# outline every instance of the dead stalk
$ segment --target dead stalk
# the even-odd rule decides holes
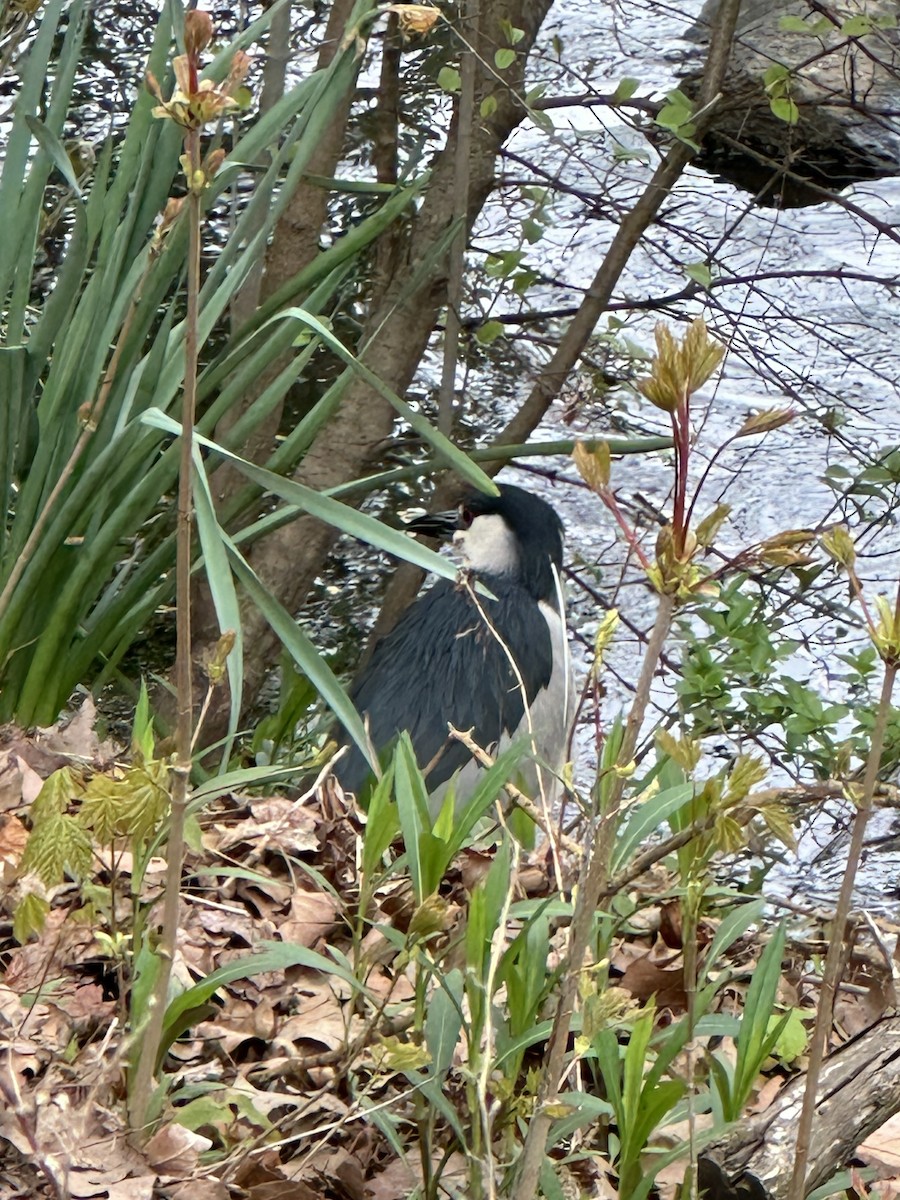
[[[590,940],[597,908],[608,879],[610,855],[614,840],[615,822],[612,818],[620,806],[627,776],[622,770],[616,776],[607,810],[603,815],[598,836],[586,865],[573,915],[566,960],[559,987],[559,998],[536,1101],[535,1114],[528,1129],[519,1169],[516,1200],[534,1200],[544,1156],[551,1119],[547,1110],[556,1098],[565,1067],[566,1050],[581,968]],[[674,597],[661,595],[655,623],[649,638],[633,702],[626,725],[617,766],[626,769],[632,760],[650,696],[651,688],[675,610]]]
[[[189,232],[185,342],[185,371],[183,392],[176,544],[176,672],[177,712],[175,765],[172,770],[171,809],[167,846],[167,861],[162,928],[157,953],[159,965],[139,1059],[130,1094],[131,1127],[139,1132],[144,1127],[160,1048],[171,970],[176,950],[184,844],[184,828],[191,768],[193,711],[191,647],[190,590],[192,526],[192,460],[197,378],[200,272],[201,192],[191,185],[187,200]],[[185,133],[185,148],[191,167],[191,184],[201,174],[200,130],[188,129]]]
[[[885,667],[883,685],[865,771],[862,796],[854,819],[849,850],[829,941],[811,1046],[803,1102],[799,1119],[794,1164],[787,1200],[804,1200],[811,1137],[816,1109],[818,1084],[832,1022],[834,1002],[843,960],[845,935],[867,822],[874,806],[874,797],[898,664],[888,660]],[[900,612],[900,586],[895,605]]]

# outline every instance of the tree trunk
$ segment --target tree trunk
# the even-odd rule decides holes
[[[444,147],[434,162],[431,180],[414,220],[389,232],[392,253],[380,255],[382,289],[369,314],[361,341],[364,363],[398,393],[403,394],[411,382],[446,299],[446,263],[429,260],[452,220],[454,164],[458,137],[457,118],[453,118]],[[522,101],[525,58],[551,5],[551,0],[493,0],[483,5],[476,40],[476,114],[484,97],[493,96],[497,106],[488,118],[477,117],[470,138],[471,153],[468,228],[474,222],[493,186],[495,160],[507,138],[526,114]],[[390,404],[359,380],[351,382],[340,409],[317,438],[296,472],[294,478],[320,491],[357,478],[376,457],[394,428],[395,414]],[[303,516],[295,522],[276,531],[253,548],[249,559],[267,588],[291,613],[298,610],[336,535],[331,528]],[[278,641],[259,612],[247,602],[242,611],[245,640],[245,699],[255,695],[278,650]],[[494,49],[507,45],[509,25],[523,30],[514,64],[502,72],[493,67]],[[222,695],[208,718],[203,737],[207,743],[222,735],[227,721],[227,697]],[[287,231],[279,230],[270,257],[272,273]],[[415,287],[410,282],[420,272]]]
[[[296,189],[286,209],[276,225],[261,278],[256,280],[257,295],[253,297],[247,285],[238,296],[239,304],[231,317],[238,322],[251,318],[259,300],[265,301],[292,277],[314,260],[319,251],[319,240],[327,215],[328,191],[324,188],[303,181]],[[310,159],[307,173],[329,177],[334,175],[344,148],[347,122],[353,97],[349,91]],[[354,0],[334,0],[317,60],[317,70],[324,70],[332,62],[354,4]],[[271,456],[284,405],[279,403],[253,433],[240,452],[250,461],[261,464]],[[230,410],[216,428],[216,438],[220,441],[285,366],[289,356],[283,354],[271,363],[243,404]],[[226,462],[211,477],[217,508],[246,483],[246,478]],[[195,603],[195,626],[202,641],[215,637],[215,616],[207,588]],[[273,26],[273,39],[285,36]]]

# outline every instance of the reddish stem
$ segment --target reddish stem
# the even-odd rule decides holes
[[[651,564],[641,547],[636,534],[627,522],[620,510],[614,492],[608,488],[599,493],[601,499],[613,516],[620,528],[630,548],[637,555],[642,567],[645,571],[649,569]]]
[[[680,559],[684,550],[686,539],[685,516],[690,440],[689,400],[686,396],[682,403],[672,414],[672,420],[675,454],[675,490],[673,510],[673,538],[675,553]]]

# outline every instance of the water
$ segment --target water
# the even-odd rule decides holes
[[[732,506],[719,546],[726,555],[783,531],[847,521],[858,538],[859,572],[869,589],[892,591],[900,565],[900,545],[889,496],[866,498],[864,508],[839,498],[824,478],[828,467],[844,465],[854,474],[900,441],[900,355],[893,298],[900,269],[900,247],[882,231],[900,220],[900,180],[889,179],[847,190],[842,196],[873,220],[834,203],[793,210],[757,209],[733,187],[688,168],[618,284],[613,307],[628,324],[618,336],[652,351],[654,323],[662,317],[678,332],[700,314],[730,349],[722,374],[697,403],[695,481],[717,449],[754,410],[792,406],[799,415],[791,425],[766,436],[737,442],[718,458],[706,481],[699,514],[724,501]],[[593,277],[615,230],[615,211],[628,208],[652,174],[656,156],[615,167],[612,152],[618,144],[647,150],[647,142],[607,109],[575,107],[551,112],[557,129],[552,138],[525,127],[512,140],[515,153],[538,164],[540,176],[559,180],[569,193],[555,203],[545,237],[526,254],[551,283],[528,294],[533,309],[577,302]],[[700,5],[621,4],[613,11],[573,0],[559,0],[545,30],[563,40],[562,58],[538,60],[533,73],[558,90],[611,92],[625,75],[641,79],[639,94],[664,95],[688,50],[678,38]],[[600,588],[640,629],[648,629],[656,606],[638,572],[625,562],[612,519],[597,499],[584,490],[573,467],[554,460],[536,464],[561,483],[531,482],[559,508],[568,529],[570,553],[580,572],[600,576]],[[865,636],[846,618],[847,582],[836,577],[820,593],[826,608],[799,600],[801,648],[785,666],[786,673],[815,685],[827,699],[843,699],[834,653],[864,646]],[[667,433],[664,418],[625,387],[593,400],[587,373],[572,380],[535,437],[603,436],[621,422],[633,429]],[[658,455],[615,463],[612,478],[623,510],[644,523],[648,553],[656,530],[646,511],[670,512],[671,462]],[[841,855],[829,859],[821,844],[835,841],[831,817],[823,816],[801,839],[802,895],[815,900],[835,895]],[[639,640],[624,630],[609,659],[602,721],[627,702],[640,660]],[[894,906],[885,895],[884,878],[900,878],[900,856],[882,848],[871,854],[858,892],[861,902]],[[574,595],[572,619],[579,635],[573,650],[583,678],[599,616],[595,601]],[[493,248],[518,248],[517,232],[499,208],[487,211],[482,226]],[[588,716],[575,735],[578,777],[589,782],[595,771],[594,726]],[[687,265],[712,262],[713,288],[686,297]],[[635,367],[614,346],[602,365],[627,377]],[[672,708],[671,674],[654,695],[657,717]],[[775,889],[797,898],[793,865],[774,880]],[[872,838],[888,837],[895,818],[887,812],[873,820]],[[660,298],[656,312],[629,309],[630,302]],[[585,219],[584,196],[596,197],[598,215]],[[525,377],[509,398],[510,410],[528,389]],[[540,347],[530,351],[533,369],[547,356]],[[517,298],[509,296],[506,311],[516,311]]]

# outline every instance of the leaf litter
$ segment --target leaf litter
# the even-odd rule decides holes
[[[96,738],[91,708],[62,728],[33,734],[0,730],[0,862],[3,884],[3,972],[0,985],[0,1194],[11,1199],[69,1196],[93,1200],[221,1200],[238,1195],[253,1200],[396,1200],[424,1183],[405,1056],[417,998],[410,952],[410,925],[417,913],[408,882],[398,875],[378,890],[362,936],[353,938],[361,828],[352,813],[320,808],[312,797],[223,795],[206,808],[186,861],[174,982],[181,989],[272,944],[292,945],[358,965],[362,987],[298,964],[271,969],[221,985],[170,1049],[164,1065],[168,1087],[156,1130],[141,1148],[129,1135],[126,1114],[127,1034],[134,855],[121,838],[111,852],[95,846],[91,878],[53,888],[43,929],[20,945],[12,935],[11,915],[21,888],[30,806],[50,774],[76,761],[88,774],[111,769],[116,750]],[[611,995],[622,995],[622,1008],[653,1003],[662,1024],[684,1014],[688,993],[678,908],[664,895],[671,882],[656,868],[633,888],[633,920],[622,920],[609,965]],[[852,959],[836,1015],[846,1037],[880,1018],[894,995],[889,968],[878,953],[858,952]],[[455,970],[468,896],[492,869],[492,852],[462,850],[442,889],[442,927],[430,936],[445,949],[444,970]],[[731,980],[719,996],[724,1011],[739,1011],[761,947],[748,935],[728,951]],[[583,1195],[614,1196],[606,1161],[588,1128],[581,1145],[596,1152],[575,1171]],[[900,1176],[893,1123],[859,1149],[863,1161],[878,1165],[884,1181]],[[164,863],[158,856],[140,865],[140,899],[149,926],[159,919]],[[464,1195],[467,1164],[447,1133],[435,1163],[448,1194]],[[749,1107],[757,1112],[774,1101],[782,1085],[804,1062],[800,1053],[760,1078]],[[546,858],[538,852],[521,865],[520,896],[550,896],[553,882]],[[814,1011],[801,1005],[801,973],[787,965],[778,996],[809,1027]],[[455,1076],[463,1069],[466,1048],[459,1043],[445,1088],[465,1126],[472,1119]],[[566,927],[555,924],[547,954],[548,971],[564,954]],[[677,1190],[677,1172],[667,1170],[657,1181],[662,1197]],[[715,920],[703,920],[697,938],[702,950],[715,937]],[[381,1110],[393,1113],[393,1136],[372,1116]],[[674,1126],[656,1144],[669,1145],[680,1133]],[[717,1052],[734,1056],[726,1038]]]

